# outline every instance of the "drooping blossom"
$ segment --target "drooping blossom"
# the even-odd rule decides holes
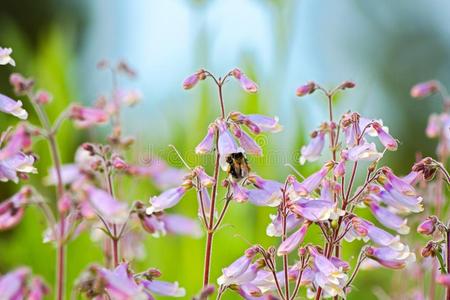
[[[179,187],[169,189],[162,193],[158,196],[153,196],[150,200],[150,205],[147,209],[147,214],[151,214],[155,212],[159,212],[177,205],[186,192],[188,190],[192,187],[192,183],[186,183]]]
[[[317,86],[314,82],[308,82],[307,84],[300,86],[296,89],[296,94],[299,98],[300,97],[313,93],[316,90]]]
[[[417,228],[417,232],[421,234],[428,235],[432,235],[435,231],[438,220],[436,216],[431,216],[427,218],[427,219],[420,223],[418,227]]]
[[[196,154],[205,154],[211,152],[214,146],[214,138],[216,130],[216,128],[215,124],[211,124],[208,128],[208,130],[207,134],[201,142],[196,146],[195,151]]]
[[[81,128],[86,128],[91,127],[97,125],[104,124],[109,121],[109,116],[107,112],[100,108],[92,107],[85,107],[78,105],[74,105],[71,109],[70,114],[70,118],[74,120],[76,125]]]
[[[244,255],[239,258],[227,267],[222,269],[222,276],[219,277],[217,281],[219,285],[230,282],[237,278],[245,272],[249,267],[253,259],[257,253],[257,247],[251,247],[246,250]]]
[[[232,181],[230,182],[232,195],[233,200],[234,200],[239,203],[246,202],[249,198],[249,190],[245,188],[236,182],[234,181]]]
[[[271,221],[267,227],[266,232],[267,235],[273,237],[278,237],[282,235],[282,217],[280,213],[278,211],[277,215],[270,215]],[[293,213],[288,213],[287,217],[286,218],[286,232],[290,232],[291,231],[302,223],[303,219],[295,214]]]
[[[262,132],[268,132],[275,133],[281,131],[283,127],[279,123],[278,117],[270,117],[262,115],[256,114],[252,114],[246,115],[239,112],[231,112],[228,118],[237,124],[241,124],[247,127],[251,132],[255,134],[259,134]]]
[[[225,157],[230,154],[240,152],[238,146],[231,133],[226,122],[222,120],[218,120],[217,125],[219,130],[218,145],[218,149],[217,149],[219,153],[222,157]]]
[[[247,195],[248,193],[248,200],[252,203],[259,206],[276,206],[280,204],[281,198],[281,189],[283,185],[277,181],[264,179],[256,175],[253,174],[247,177],[247,179],[250,182],[257,188],[255,189],[249,189]]]
[[[385,226],[396,231],[401,234],[408,234],[410,229],[407,223],[407,219],[404,219],[399,216],[391,211],[389,209],[379,205],[376,201],[370,201],[369,199],[365,199],[370,209],[373,214],[378,221]]]
[[[322,131],[314,131],[311,135],[311,139],[308,145],[302,147],[301,149],[300,164],[303,164],[302,165],[307,161],[312,162],[317,160],[320,158],[325,142],[325,132],[321,130]]]
[[[413,98],[419,98],[426,97],[438,91],[439,89],[439,85],[437,81],[433,80],[431,81],[423,82],[415,85],[412,87],[410,93]]]
[[[26,110],[22,108],[22,103],[20,100],[16,101],[2,94],[0,94],[0,111],[15,116],[20,119],[24,120],[28,118],[28,114]]]
[[[19,174],[33,173],[37,173],[37,169],[33,165],[35,161],[34,156],[25,154],[21,152],[19,152],[5,159],[0,161],[0,181],[5,182],[10,180],[18,184],[19,178]]]
[[[236,68],[231,72],[231,73],[233,77],[235,77],[239,82],[243,90],[244,90],[249,93],[256,93],[258,89],[258,86],[243,73],[240,69]]]
[[[346,150],[343,150],[341,154],[342,156],[345,160],[356,161],[364,160],[365,161],[372,161],[380,159],[382,156],[382,154],[378,152],[374,143],[370,143],[366,142],[359,145],[354,146]]]
[[[307,220],[314,222],[327,220],[331,218],[334,211],[334,206],[333,202],[326,200],[321,200],[300,198],[296,200],[290,204],[289,208],[292,212],[300,217],[304,218]]]
[[[261,148],[253,138],[249,136],[246,132],[242,130],[237,126],[235,126],[236,130],[233,131],[233,132],[235,136],[238,140],[240,145],[244,150],[247,153],[252,155],[261,156],[262,154],[262,150]]]
[[[202,187],[210,188],[211,187],[215,184],[215,182],[214,178],[210,176],[205,172],[204,168],[199,166],[200,167],[196,167],[193,172],[195,175],[199,180]]]
[[[391,151],[396,151],[398,147],[398,144],[396,140],[387,132],[383,129],[382,125],[376,122],[372,122],[372,127],[376,130],[378,138],[385,148]]]
[[[0,298],[7,300],[18,300],[22,299],[35,300],[39,300],[44,299],[44,296],[48,294],[49,290],[46,284],[42,280],[41,278],[32,276],[31,272],[28,268],[24,267],[20,267],[10,272],[0,276]]]
[[[249,288],[258,294],[260,294],[260,290],[249,283],[255,279],[259,270],[264,267],[264,264],[260,259],[249,265],[241,274],[234,276],[229,276],[223,275],[217,279],[217,283],[222,286],[226,286],[235,285],[245,286]]]
[[[29,150],[31,146],[31,135],[24,125],[19,125],[14,132],[10,134],[5,146],[0,150],[0,161],[10,157],[19,152]]]
[[[12,73],[10,76],[9,80],[14,89],[14,92],[18,95],[25,95],[31,91],[34,85],[34,80],[30,78],[26,78],[20,74],[18,73]]]
[[[11,57],[12,51],[12,49],[10,48],[4,48],[0,47],[0,65],[5,65],[10,64],[11,66],[15,66],[15,62],[13,58]]]
[[[278,256],[286,255],[298,248],[298,245],[302,243],[305,237],[307,231],[311,223],[307,221],[300,227],[300,229],[295,232],[288,237],[281,244],[278,248],[277,253]]]
[[[183,83],[183,88],[186,89],[190,89],[194,87],[198,82],[199,80],[203,80],[206,78],[206,74],[205,70],[201,69],[200,70],[186,78]]]
[[[289,180],[295,192],[300,196],[306,196],[311,193],[319,186],[321,182],[332,168],[333,168],[333,164],[332,162],[328,162],[318,171],[306,178],[300,183],[292,177]]]
[[[93,186],[88,186],[86,190],[88,196],[89,202],[96,211],[107,220],[114,223],[119,223],[125,220],[128,214],[128,209],[126,203],[121,202],[114,198],[107,192],[101,189],[97,188]]]
[[[374,260],[383,266],[388,268],[395,269],[399,269],[404,268],[407,264],[415,261],[415,254],[409,251],[409,247],[405,246],[404,248],[399,250],[388,247],[368,247],[365,251],[365,255],[369,258]]]
[[[155,293],[162,296],[179,297],[184,297],[186,296],[186,292],[184,288],[179,287],[178,281],[173,283],[157,280],[142,280],[140,283],[141,285],[151,292]]]

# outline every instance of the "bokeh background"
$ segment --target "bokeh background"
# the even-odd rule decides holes
[[[99,95],[110,93],[111,74],[97,70],[96,65],[101,58],[115,61],[123,59],[138,71],[137,81],[120,80],[120,86],[141,89],[144,98],[138,107],[127,110],[124,119],[127,133],[136,136],[137,141],[129,159],[138,162],[153,154],[161,156],[174,166],[183,167],[167,146],[173,143],[192,165],[207,161],[195,157],[193,150],[219,111],[215,90],[207,81],[194,90],[186,92],[181,87],[182,79],[202,66],[217,74],[223,74],[237,65],[260,85],[259,94],[245,95],[234,82],[230,82],[225,91],[226,110],[278,115],[285,131],[259,140],[265,151],[264,159],[251,159],[252,169],[265,177],[281,180],[291,171],[283,165],[290,162],[306,175],[319,165],[298,166],[298,153],[308,134],[327,117],[325,100],[315,95],[301,99],[295,98],[295,88],[310,79],[330,88],[348,79],[356,82],[358,88],[341,94],[336,100],[336,115],[350,109],[372,118],[382,118],[392,134],[401,141],[398,152],[388,154],[386,160],[398,174],[407,173],[418,151],[426,155],[433,155],[435,143],[425,138],[424,130],[429,113],[440,110],[440,103],[437,98],[422,102],[414,101],[409,97],[409,89],[414,83],[435,77],[450,86],[450,2],[443,0],[356,1],[292,0],[163,1],[151,0],[116,1],[104,0],[2,0],[0,14],[0,46],[13,48],[17,66],[0,69],[0,86],[2,93],[12,95],[8,82],[9,73],[17,71],[36,78],[37,85],[52,92],[55,99],[49,107],[49,113],[53,119],[70,102],[92,103]],[[191,296],[200,289],[204,241],[171,236],[155,239],[149,236],[146,243],[147,255],[144,260],[134,262],[135,269],[142,270],[151,266],[160,268],[166,280],[178,280]],[[0,274],[20,265],[28,265],[50,283],[54,282],[54,250],[51,245],[41,243],[45,223],[36,209],[28,209],[23,222],[13,230],[0,233]],[[251,243],[273,244],[278,241],[265,237],[265,228],[274,210],[245,205],[232,205],[223,229],[218,233],[214,248],[213,279]],[[102,262],[101,249],[92,242],[87,232],[68,246],[68,278],[71,283],[90,262]],[[351,299],[374,299],[392,290],[395,277],[391,271],[361,272]],[[58,138],[64,162],[71,162],[78,143],[89,140],[104,141],[107,128],[85,132],[66,124]],[[29,180],[38,186],[49,199],[54,199],[54,190],[41,185],[50,164],[46,146],[40,142],[34,147],[40,158],[38,165],[39,174]],[[124,186],[121,196],[126,201],[145,200],[158,192],[150,181],[143,180],[132,191]],[[195,217],[196,213],[195,195],[189,195],[174,211]],[[3,200],[20,188],[13,184],[2,184],[0,195]],[[14,120],[2,115],[0,125],[4,128]],[[235,299],[236,295],[228,294],[224,299]],[[418,283],[404,283],[411,288]],[[351,261],[350,251],[344,252]],[[312,232],[308,238],[315,240]]]

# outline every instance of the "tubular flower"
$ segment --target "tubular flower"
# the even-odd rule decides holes
[[[178,282],[174,282],[174,283],[156,280],[142,280],[140,283],[141,285],[151,292],[155,293],[162,296],[179,297],[185,297],[186,293],[185,289],[180,287],[179,286]]]
[[[286,255],[298,248],[298,245],[302,243],[309,227],[311,223],[307,221],[300,227],[300,229],[295,232],[288,237],[284,242],[282,242],[277,251],[277,255],[280,256]]]
[[[419,98],[426,97],[438,91],[439,89],[439,84],[437,81],[433,80],[417,84],[412,87],[410,93],[413,98]]]
[[[243,73],[240,69],[236,68],[232,71],[231,72],[232,76],[236,78],[239,82],[243,90],[244,90],[249,93],[256,93],[258,90],[258,86]]]
[[[374,161],[380,159],[382,156],[382,154],[378,152],[374,143],[369,143],[365,142],[365,143],[351,147],[350,149],[342,151],[342,156],[345,160],[356,161],[364,160],[365,161]]]
[[[406,211],[419,212],[423,211],[422,198],[415,193],[405,190],[405,186],[396,183],[392,181],[386,180],[385,177],[379,176],[378,181],[382,183],[385,190],[380,192],[379,195],[382,201],[383,201],[387,204],[399,209]]]
[[[185,217],[181,215],[173,214],[165,214],[162,218],[163,223],[166,231],[170,234],[183,235],[190,236],[196,238],[202,237],[202,230],[198,222],[195,220]]]
[[[211,187],[215,184],[215,182],[214,178],[206,174],[204,168],[199,166],[200,167],[196,167],[193,172],[197,177],[199,180],[202,187],[210,188]]]
[[[245,188],[240,185],[236,182],[231,180],[230,185],[231,183],[232,198],[239,203],[246,202],[249,198],[249,191]]]
[[[388,268],[395,269],[400,269],[405,267],[409,263],[415,261],[415,253],[409,252],[409,248],[410,247],[406,246],[400,250],[394,249],[390,247],[370,247],[366,248],[365,253],[367,257],[374,260],[383,266]]]
[[[387,232],[377,227],[371,223],[365,220],[361,219],[355,216],[351,221],[353,232],[357,237],[361,237],[365,240],[369,239],[378,245],[392,248],[398,250],[405,248],[405,245],[400,242],[398,236],[394,236]]]
[[[409,226],[407,226],[407,219],[403,219],[388,209],[379,205],[377,202],[367,199],[366,201],[372,213],[379,222],[385,226],[396,231],[401,234],[408,234],[410,230]]]
[[[432,235],[434,232],[435,231],[438,220],[436,216],[430,216],[418,226],[417,231],[418,233],[426,235]]]
[[[71,108],[70,117],[74,120],[76,125],[81,128],[86,128],[101,124],[105,124],[109,120],[109,116],[106,111],[100,108],[90,107],[85,107],[76,105]]]
[[[246,126],[249,130],[255,134],[258,134],[262,132],[270,132],[274,133],[278,132],[282,130],[282,126],[280,125],[277,117],[270,117],[262,115],[256,114],[245,115],[239,112],[233,112],[229,114],[229,118],[234,122],[238,124],[242,124]]]
[[[278,237],[282,235],[282,217],[280,213],[276,214],[278,215],[270,215],[271,221],[267,227],[266,232],[267,235],[273,237]],[[288,213],[288,214],[286,218],[286,231],[289,232],[291,231],[302,223],[303,219],[292,213]]]
[[[249,136],[245,131],[238,129],[238,130],[239,131],[235,132],[235,135],[239,141],[240,146],[244,149],[246,153],[258,156],[262,156],[262,150],[261,148],[252,137]]]
[[[13,133],[12,133],[7,141],[7,143],[0,151],[0,160],[3,160],[12,156],[17,153],[21,151],[30,149],[31,145],[31,138],[30,134],[27,130],[24,125],[19,125]]]
[[[19,152],[11,156],[6,159],[0,161],[0,181],[6,182],[10,180],[18,184],[19,179],[18,174],[25,173],[37,173],[37,169],[33,165],[35,161],[34,156],[25,154],[21,152]]]
[[[296,94],[299,98],[300,97],[313,93],[316,89],[317,87],[315,83],[313,82],[308,82],[307,84],[300,86],[296,89]]]
[[[31,193],[31,190],[27,187],[23,187],[20,191],[9,199],[0,203],[0,231],[6,230],[11,228],[18,224],[22,218],[24,213],[24,207],[27,203]]]
[[[312,222],[323,221],[330,219],[334,211],[334,203],[330,201],[325,200],[321,200],[307,199],[301,198],[291,203],[289,207],[291,211],[295,214],[308,220]]]
[[[21,267],[12,272],[6,274],[0,277],[0,294],[3,299],[21,299],[25,298],[27,290],[26,283],[27,278],[30,274],[30,269],[23,267]]]
[[[301,149],[300,164],[303,164],[302,165],[307,161],[312,162],[317,160],[320,158],[325,142],[325,132],[323,131],[314,131],[311,135],[311,139],[308,145],[302,147]]]
[[[193,186],[186,185],[182,185],[182,186],[174,188],[169,189],[158,196],[153,196],[150,200],[151,206],[147,208],[146,213],[151,214],[155,212],[159,212],[177,205],[188,189]]]
[[[211,152],[214,146],[214,136],[216,131],[216,127],[215,124],[210,124],[212,125],[209,125],[207,134],[201,142],[196,146],[195,151],[196,154],[205,154]]]
[[[15,62],[13,58],[11,57],[12,49],[10,48],[4,48],[0,47],[0,65],[5,65],[10,64],[11,66],[15,66]]]
[[[283,185],[277,181],[269,180],[264,179],[256,175],[251,175],[246,179],[250,182],[257,188],[255,189],[248,190],[248,197],[250,202],[258,206],[268,206],[273,207],[279,205],[281,198],[281,189]]]
[[[205,70],[201,69],[200,70],[186,78],[183,83],[183,88],[187,90],[193,88],[200,80],[204,80],[206,78],[206,74]]]
[[[217,281],[219,285],[226,283],[232,282],[241,275],[245,273],[249,267],[253,258],[254,258],[257,253],[257,246],[252,247],[248,248],[243,256],[239,258],[227,267],[222,269],[222,276],[219,277]]]
[[[240,152],[237,144],[228,128],[227,123],[222,120],[218,120],[217,125],[219,130],[218,145],[218,150],[219,154],[223,157],[225,157],[230,154]]]
[[[127,217],[128,213],[128,209],[126,204],[118,201],[112,197],[109,193],[101,189],[99,189],[93,186],[88,186],[86,190],[88,196],[89,202],[96,211],[107,220],[114,223],[119,223],[123,221]]]
[[[372,129],[373,127],[376,131],[379,139],[385,148],[391,151],[396,151],[398,147],[398,144],[396,140],[388,133],[383,129],[382,125],[376,122],[372,122]]]
[[[27,111],[22,108],[22,103],[20,100],[16,101],[2,94],[0,94],[0,111],[15,116],[20,119],[24,120],[27,119],[28,115]]]
[[[331,162],[327,162],[321,169],[315,173],[306,178],[300,183],[292,177],[291,176],[290,183],[291,183],[294,190],[299,196],[306,196],[311,193],[319,186],[321,182],[332,168],[333,168],[333,163]]]
[[[343,289],[347,280],[347,276],[341,269],[336,267],[331,261],[324,256],[319,253],[316,249],[312,247],[308,247],[309,252],[313,258],[313,265],[314,277],[313,282],[318,286],[322,287],[324,291],[328,296],[333,297],[338,295],[345,298],[345,293]]]

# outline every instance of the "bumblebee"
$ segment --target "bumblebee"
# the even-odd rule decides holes
[[[226,162],[228,165],[227,170],[232,179],[239,181],[248,176],[250,171],[250,167],[249,167],[247,159],[244,154],[245,153],[239,152],[235,153],[232,153],[226,157]]]

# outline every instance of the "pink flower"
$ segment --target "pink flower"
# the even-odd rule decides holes
[[[61,166],[61,175],[63,184],[70,184],[76,181],[82,177],[83,175],[82,171],[80,169],[77,164],[66,164]],[[56,185],[57,183],[57,178],[56,171],[53,167],[48,171],[49,175],[45,178],[45,183],[48,185]]]
[[[394,207],[398,209],[406,211],[419,212],[423,211],[422,198],[410,189],[413,187],[408,187],[406,183],[404,184],[400,182],[403,180],[397,181],[393,181],[385,180],[381,177],[379,177],[378,180],[383,183],[383,187],[387,193],[382,191],[378,194],[385,203]]]
[[[212,177],[206,174],[206,173],[203,167],[196,167],[194,170],[194,174],[196,175],[199,180],[202,187],[210,188],[211,187],[215,184],[215,179]]]
[[[43,90],[40,90],[35,94],[34,99],[39,105],[43,105],[47,104],[53,100],[53,96],[47,91]]]
[[[244,149],[246,153],[258,156],[262,156],[262,150],[255,140],[248,135],[245,131],[241,130],[238,127],[238,130],[234,132],[234,135],[238,138],[240,146]]]
[[[197,84],[199,80],[203,80],[206,78],[206,74],[205,70],[201,69],[200,70],[186,78],[183,83],[183,88],[187,90],[192,88]]]
[[[6,145],[0,150],[0,161],[10,157],[15,154],[23,150],[28,150],[31,145],[31,138],[29,133],[24,125],[19,125],[16,129],[10,136],[8,140]]]
[[[382,157],[382,154],[378,152],[374,143],[369,143],[365,142],[362,144],[354,146],[347,150],[343,150],[342,153],[342,157],[346,159],[344,160],[356,161],[363,160],[372,161],[377,160]]]
[[[252,260],[257,253],[257,247],[253,246],[246,250],[244,255],[235,261],[227,267],[222,269],[222,276],[217,279],[219,284],[227,283],[237,278],[244,273],[248,269],[250,265]]]
[[[255,261],[257,262],[251,264],[250,266],[246,268],[246,270],[237,276],[229,277],[225,276],[227,275],[222,275],[222,276],[218,278],[217,283],[222,286],[238,285],[242,286],[246,285],[247,289],[251,287],[252,285],[251,290],[256,291],[254,290],[258,291],[260,290],[249,283],[256,278],[258,272],[264,265],[265,264],[261,264],[259,261]]]
[[[432,235],[434,232],[436,228],[436,225],[438,221],[437,217],[433,216],[430,216],[419,225],[417,229],[417,232],[421,234],[428,235]]]
[[[394,249],[390,247],[368,247],[365,252],[366,256],[376,261],[383,266],[388,268],[395,269],[400,269],[405,267],[409,263],[415,261],[415,257],[414,253],[409,252],[408,246],[405,246],[403,249],[399,250]]]
[[[345,170],[345,165],[346,161],[345,160],[341,160],[335,167],[333,173],[337,178],[343,177],[345,174],[346,168]]]
[[[196,146],[195,151],[196,154],[205,154],[211,152],[214,146],[214,138],[216,130],[216,125],[212,124],[208,127],[208,131],[207,134],[201,142]]]
[[[150,199],[151,206],[146,209],[147,214],[151,214],[155,212],[159,212],[177,205],[188,189],[188,188],[184,186],[179,186],[181,187],[172,188],[164,192],[158,196],[155,196]]]
[[[29,293],[27,297],[27,300],[43,300],[45,295],[49,294],[50,291],[46,284],[40,278],[36,277],[32,279],[29,289]]]
[[[29,78],[24,78],[21,74],[17,73],[12,73],[9,79],[10,83],[13,87],[16,94],[20,95],[24,95],[28,93],[29,92],[31,92],[34,85],[34,80]]]
[[[432,80],[430,81],[424,82],[417,84],[416,85],[412,87],[410,93],[413,98],[426,97],[438,91],[439,89],[439,84],[436,80]]]
[[[277,251],[277,255],[280,256],[286,255],[298,248],[299,244],[301,244],[303,241],[305,237],[307,230],[309,227],[311,223],[310,222],[306,222],[300,227],[301,228],[289,236],[286,240],[282,242]]]
[[[450,287],[450,274],[441,274],[436,277],[436,282],[443,285],[447,287]]]
[[[278,205],[281,200],[281,189],[283,186],[282,184],[276,181],[264,179],[256,175],[251,175],[246,179],[250,182],[257,188],[255,189],[248,190],[248,197],[250,202],[256,205],[261,206],[269,206],[273,207]]]
[[[394,249],[402,249],[406,246],[399,242],[399,236],[394,236],[387,232],[377,227],[371,223],[358,217],[354,217],[351,221],[354,232],[357,236],[361,237],[364,239],[368,238],[378,245],[383,246],[390,247]],[[351,241],[351,238],[347,240]]]
[[[307,161],[311,162],[316,160],[320,158],[325,142],[325,132],[321,131],[314,131],[311,135],[312,139],[310,141],[308,145],[302,147],[301,150],[300,164],[302,164],[302,165]]]
[[[22,103],[20,100],[16,101],[2,94],[0,94],[0,111],[9,114],[13,115],[19,118],[24,120],[27,119],[28,115],[27,111],[22,108]]]
[[[435,138],[439,136],[441,133],[442,124],[441,123],[441,117],[437,114],[431,114],[429,117],[428,124],[426,128],[426,133],[427,137],[431,138]]]
[[[249,191],[245,188],[240,185],[236,182],[234,181],[230,181],[232,194],[234,200],[239,203],[246,202],[249,198]]]
[[[128,214],[128,209],[126,203],[119,202],[115,199],[107,192],[101,189],[99,189],[93,186],[89,186],[86,190],[90,203],[97,212],[107,220],[114,223],[119,223],[125,220]]]
[[[258,89],[258,86],[244,74],[241,70],[236,68],[232,72],[233,77],[235,77],[239,82],[243,90],[244,89],[246,92],[251,93],[256,93]]]
[[[296,95],[300,97],[305,96],[305,95],[313,93],[315,91],[317,87],[315,83],[313,82],[308,82],[307,84],[300,86],[296,89]]]
[[[200,238],[202,235],[202,230],[198,222],[195,220],[185,217],[181,215],[172,214],[168,214],[163,216],[162,221],[164,223],[165,229],[169,234],[173,234],[190,236],[196,238]]]
[[[77,105],[74,105],[71,109],[70,116],[75,122],[76,125],[81,128],[86,128],[91,127],[96,125],[105,124],[109,119],[107,112],[100,108],[89,107],[85,107]]]
[[[382,125],[376,122],[373,122],[372,126],[376,131],[379,139],[385,148],[391,151],[396,151],[398,147],[398,144],[396,140],[388,133],[383,129]]]
[[[323,200],[305,199],[301,198],[292,203],[289,207],[291,211],[299,216],[304,218],[307,220],[314,222],[320,221],[324,221],[330,219],[334,210],[334,205],[332,201]]]
[[[327,162],[321,169],[315,173],[306,178],[300,183],[292,177],[291,178],[290,183],[291,183],[294,190],[299,196],[305,196],[311,193],[319,186],[321,182],[332,168],[333,168],[333,163],[331,162]]]
[[[15,62],[13,58],[11,57],[12,49],[10,48],[4,48],[0,47],[0,65],[5,65],[10,64],[11,66],[15,66]]]
[[[178,281],[173,283],[163,281],[155,280],[142,280],[140,284],[148,290],[152,292],[163,296],[178,297],[184,297],[186,296],[186,292],[184,288],[179,287]]]
[[[270,132],[274,133],[278,132],[282,130],[282,126],[280,125],[277,117],[270,117],[262,115],[256,114],[245,115],[245,119],[249,122],[257,125],[259,129],[263,132]]]
[[[155,214],[147,215],[149,214],[143,213],[139,213],[138,215],[143,229],[149,233],[154,237],[159,237],[166,234],[166,230],[165,225],[162,219]]]

